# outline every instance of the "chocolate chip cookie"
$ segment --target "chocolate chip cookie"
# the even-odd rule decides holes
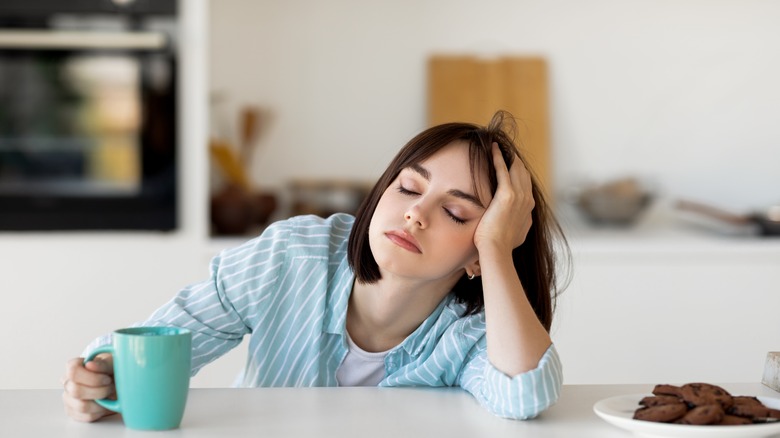
[[[681,387],[680,395],[683,400],[693,406],[702,406],[716,403],[720,404],[723,409],[729,409],[733,404],[733,397],[724,389],[716,385],[705,383],[689,383]]]
[[[700,425],[715,424],[720,423],[723,419],[725,413],[721,405],[717,403],[698,406],[688,411],[679,421],[680,424]]]
[[[675,403],[641,408],[635,411],[633,419],[656,422],[672,422],[684,416],[688,410],[687,406],[682,402]]]

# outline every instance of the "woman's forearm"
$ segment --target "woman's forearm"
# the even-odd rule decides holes
[[[484,293],[486,320],[487,351],[490,362],[499,370],[510,376],[516,375],[536,368],[539,361],[551,344],[551,338],[537,317],[526,297],[525,292],[513,265],[511,254],[500,254],[498,250],[481,250],[480,255],[480,264]]]

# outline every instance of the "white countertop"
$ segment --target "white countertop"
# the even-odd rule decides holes
[[[90,424],[80,423],[67,418],[63,412],[60,390],[0,390],[0,436],[20,438],[31,437],[224,437],[369,437],[373,438],[426,437],[492,437],[559,437],[596,438],[627,437],[631,434],[607,423],[594,414],[593,406],[597,401],[614,396],[650,392],[654,385],[564,385],[561,397],[557,404],[535,419],[527,421],[501,419],[485,411],[469,394],[458,388],[431,389],[425,388],[268,388],[246,389],[195,389],[191,391],[181,429],[162,432],[139,432],[126,429],[118,415]],[[780,397],[778,393],[758,383],[721,385],[734,394]]]

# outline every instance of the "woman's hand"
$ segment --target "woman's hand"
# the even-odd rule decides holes
[[[532,211],[535,205],[532,192],[532,183],[530,174],[521,160],[517,156],[513,161],[510,169],[508,169],[501,154],[498,144],[494,142],[492,146],[493,161],[496,172],[498,185],[494,196],[480,221],[474,236],[474,243],[479,251],[490,245],[504,252],[510,252],[523,243],[532,224]]]
[[[83,358],[75,358],[68,361],[62,383],[64,388],[63,399],[65,411],[69,416],[78,421],[91,422],[115,412],[106,409],[94,402],[95,399],[107,398],[115,393],[115,388],[113,378],[113,357],[105,352],[86,364],[83,364]]]

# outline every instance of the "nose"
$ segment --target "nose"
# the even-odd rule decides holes
[[[414,204],[409,208],[405,214],[405,219],[408,223],[412,223],[412,225],[424,230],[427,226],[427,219],[424,213],[419,204]]]

